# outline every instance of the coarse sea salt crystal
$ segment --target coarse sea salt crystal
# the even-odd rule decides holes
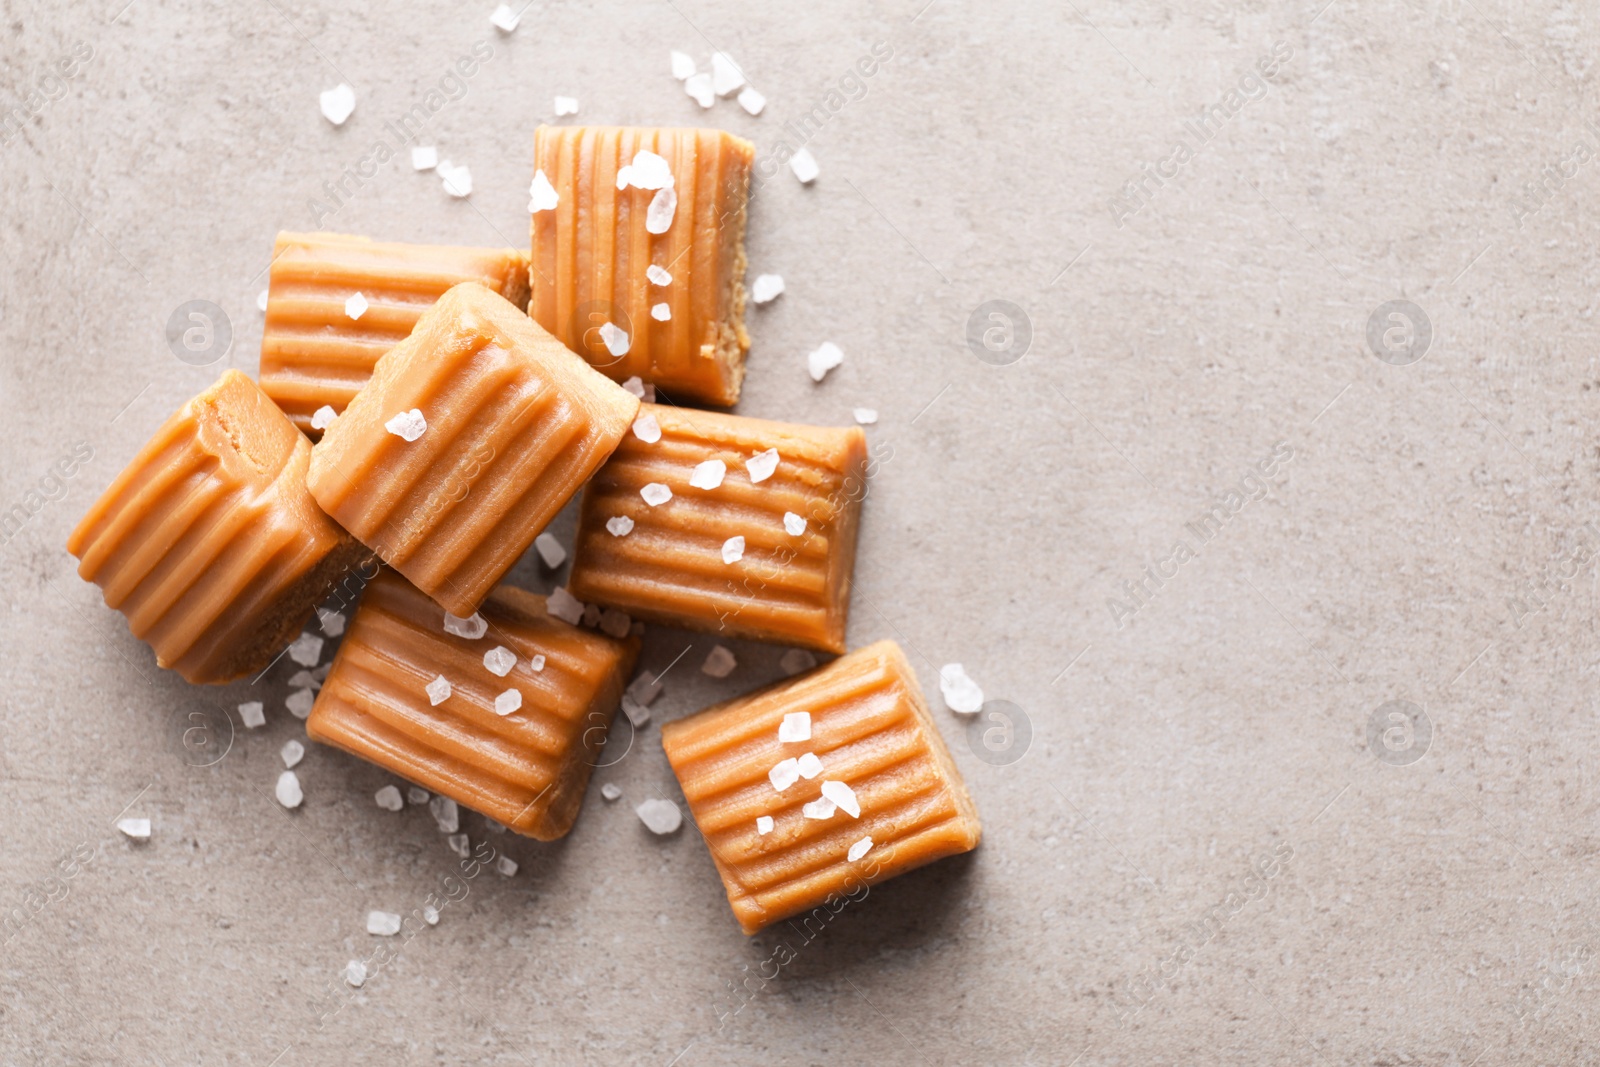
[[[635,524],[633,518],[626,516],[614,516],[606,520],[606,529],[614,536],[619,537],[628,535],[634,528]]]
[[[255,729],[265,725],[264,702],[252,701],[239,704],[237,709],[245,728]]]
[[[445,611],[443,623],[443,628],[447,633],[467,639],[474,640],[481,638],[487,632],[488,624],[482,617],[480,613],[474,613],[471,617],[463,618]]]
[[[622,794],[622,790],[617,784],[608,782],[601,786],[601,794],[606,801],[614,801],[621,798]]]
[[[776,448],[771,448],[752,457],[745,463],[752,483],[759,483],[768,479],[774,473],[779,462],[780,457]]]
[[[813,155],[805,148],[801,148],[789,159],[789,166],[797,178],[804,184],[809,184],[819,175],[820,169]]]
[[[303,792],[297,776],[292,770],[285,770],[279,775],[275,788],[275,797],[283,807],[291,809],[298,807],[303,802]]]
[[[713,90],[717,96],[726,96],[745,85],[746,79],[739,67],[726,52],[714,52],[711,57]]]
[[[647,504],[653,507],[666,503],[672,498],[672,490],[667,486],[660,483],[649,483],[640,489],[641,496]]]
[[[486,669],[492,674],[498,677],[505,677],[516,664],[517,660],[516,655],[504,646],[497,646],[484,654],[483,663]]]
[[[344,972],[345,981],[353,988],[360,988],[364,983],[367,976],[367,970],[364,962],[359,960],[352,960],[347,962]]]
[[[842,350],[831,341],[825,341],[807,355],[808,372],[814,382],[821,382],[828,372],[842,364],[844,357]]]
[[[409,786],[407,790],[407,798],[409,803],[413,805],[420,805],[428,803],[430,798],[430,793],[426,789],[416,786]]]
[[[385,423],[385,428],[389,433],[399,437],[408,442],[414,442],[424,434],[427,428],[426,419],[419,409],[414,408],[409,411],[397,413]]]
[[[821,773],[823,766],[819,758],[813,753],[808,752],[797,759],[798,772],[802,778],[809,780],[814,778]]]
[[[619,639],[628,636],[631,628],[631,618],[624,612],[618,609],[608,608],[602,612],[599,622],[599,627],[602,632]]]
[[[752,116],[758,115],[763,111],[766,104],[766,97],[752,86],[746,85],[739,93],[737,97],[738,104]]]
[[[598,624],[603,610],[596,604],[590,603],[585,604],[581,624],[586,627],[593,627]]]
[[[558,539],[553,535],[547,532],[542,532],[535,540],[534,546],[545,566],[553,569],[559,567],[567,559],[567,551]]]
[[[641,378],[636,375],[628,378],[622,383],[622,387],[628,392],[638,398],[643,399],[645,395],[645,388]]]
[[[319,104],[321,112],[328,121],[336,126],[342,126],[352,113],[356,102],[354,91],[348,84],[341,83],[331,89],[323,91],[319,94]]]
[[[940,690],[947,708],[961,714],[972,714],[981,710],[984,702],[984,696],[981,687],[968,676],[961,663],[950,663],[940,668]]]
[[[438,924],[440,917],[440,913],[438,909],[431,905],[425,905],[422,909],[422,915],[424,920],[428,925],[433,926]]]
[[[769,781],[776,790],[782,792],[796,783],[799,779],[798,761],[791,757],[780,761],[769,770]]]
[[[752,283],[750,292],[751,298],[756,304],[764,304],[774,299],[786,290],[782,276],[775,274],[761,274],[756,277]]]
[[[142,840],[148,839],[151,835],[151,820],[147,818],[128,817],[119,819],[116,824],[118,830],[131,839]]]
[[[303,720],[307,718],[315,702],[315,695],[310,688],[295,689],[286,699],[285,706],[296,718]]]
[[[450,682],[441,675],[438,675],[424,687],[432,706],[437,706],[451,696],[453,690]]]
[[[651,283],[658,286],[666,286],[672,282],[672,276],[669,271],[652,263],[646,270],[646,276]]]
[[[637,815],[650,831],[657,835],[666,835],[678,830],[682,821],[682,812],[673,801],[657,798],[651,798],[640,803],[635,809]]]
[[[840,809],[855,818],[859,818],[861,809],[854,792],[846,783],[834,780],[825,780],[821,785],[820,789],[823,796],[831,801]]]
[[[289,739],[282,747],[280,755],[285,767],[292,768],[299,764],[304,757],[305,753],[304,745],[296,739]]]
[[[696,63],[691,56],[680,51],[673,50],[670,54],[671,71],[674,78],[681,81],[695,75],[697,71]]]
[[[674,181],[669,162],[664,157],[648,150],[640,150],[636,154],[631,164],[625,168],[629,185],[642,190],[657,190],[672,186]],[[620,183],[621,178],[619,173],[619,188],[624,188]]]
[[[721,551],[722,558],[725,564],[731,564],[741,560],[745,552],[746,541],[744,535],[738,535],[728,539],[723,543]]]
[[[449,834],[459,832],[459,807],[453,799],[442,796],[435,796],[429,802],[430,813],[434,818],[440,831]]]
[[[825,820],[830,818],[835,814],[837,807],[835,803],[826,797],[822,797],[803,805],[802,812],[805,818],[819,820]]]
[[[652,318],[657,321],[669,321],[671,318],[671,308],[669,304],[665,302],[662,302],[652,305],[650,312]]]
[[[337,412],[329,405],[323,405],[314,412],[311,421],[312,428],[318,430],[326,430],[337,418]]]
[[[632,426],[633,433],[641,440],[647,443],[655,443],[660,440],[661,434],[657,418],[652,414],[647,414],[637,417]]]
[[[507,829],[506,825],[486,816],[485,818],[485,826],[490,832],[498,834],[505,833]]]
[[[411,162],[415,172],[423,172],[434,169],[438,163],[438,155],[436,146],[413,146],[411,150]]]
[[[792,536],[800,536],[806,531],[806,520],[794,512],[786,512],[783,519],[786,532]]]
[[[647,725],[651,718],[651,713],[649,709],[635,700],[631,696],[624,694],[620,702],[621,709],[633,727],[637,729]]]
[[[732,651],[723,645],[716,645],[707,656],[701,668],[702,673],[713,678],[720,679],[727,678],[737,666],[737,660]]]
[[[537,169],[530,187],[530,200],[529,209],[530,213],[536,213],[557,208],[560,201],[559,193],[555,189],[542,169]]]
[[[395,812],[402,810],[404,806],[404,800],[398,788],[393,785],[388,785],[379,789],[374,795],[374,799],[377,806],[384,810]]]
[[[454,198],[466,198],[473,192],[473,183],[470,169],[465,165],[456,166],[447,161],[441,161],[435,171],[440,175],[445,191]]]
[[[613,357],[620,357],[626,355],[630,349],[631,343],[630,335],[619,327],[607,320],[599,329],[600,336],[608,351]]]
[[[814,668],[818,665],[815,655],[808,650],[802,649],[790,649],[780,658],[779,665],[786,675],[794,675]]]
[[[366,928],[368,933],[377,936],[393,936],[399,933],[401,926],[401,918],[398,914],[375,910],[370,910],[367,917]]]
[[[779,741],[784,743],[801,742],[809,740],[812,735],[812,724],[810,712],[803,712],[786,713],[779,727],[778,734]]]
[[[506,877],[511,877],[515,875],[519,868],[518,864],[508,856],[500,856],[496,861],[496,869],[499,874]]]
[[[497,715],[504,717],[520,709],[523,701],[521,692],[514,688],[506,690],[498,695],[495,700],[494,709]]]
[[[670,228],[674,219],[678,200],[675,188],[669,185],[659,189],[647,207],[646,218],[646,229],[648,233],[658,235],[666,233]]]
[[[584,604],[571,595],[565,587],[558,586],[553,589],[547,598],[547,613],[573,625],[577,625],[583,616]]]
[[[856,422],[863,425],[874,424],[878,421],[878,410],[870,408],[855,408],[853,411],[853,416]]]
[[[697,464],[691,474],[690,483],[693,487],[705,490],[712,490],[717,488],[722,484],[727,470],[725,462],[719,459],[711,459]]]
[[[868,835],[851,845],[847,853],[847,861],[856,862],[866,855],[873,848],[873,839]]]
[[[686,93],[704,109],[708,109],[713,106],[716,97],[711,76],[705,73],[696,73],[684,80],[684,88]]]
[[[325,610],[319,610],[319,623],[325,635],[329,637],[338,637],[343,634],[346,624],[346,618],[342,613]]]
[[[324,642],[322,638],[308,632],[302,632],[288,647],[288,655],[290,659],[304,667],[314,667],[319,662]]]
[[[447,839],[447,847],[454,853],[462,858],[468,858],[471,852],[469,835],[462,833],[449,835]]]
[[[361,292],[357,291],[347,298],[344,307],[345,313],[352,321],[357,321],[363,316],[370,306],[367,300]]]
[[[289,681],[289,685],[294,688],[302,688],[319,689],[322,683],[309,671],[302,669],[294,674]]]
[[[642,705],[649,706],[658,698],[664,688],[661,679],[656,675],[647,671],[642,671],[629,684],[626,690],[627,694]]]
[[[266,312],[269,298],[269,290],[263,289],[258,295],[256,303],[259,311]]]
[[[509,34],[515,31],[520,21],[520,13],[506,4],[501,4],[496,7],[491,15],[491,23],[502,33]]]
[[[579,110],[579,103],[577,98],[568,96],[555,96],[553,102],[553,109],[555,117],[563,117],[577,114]]]
[[[774,819],[770,816],[758,816],[756,822],[758,834],[763,836],[771,832],[774,828]]]

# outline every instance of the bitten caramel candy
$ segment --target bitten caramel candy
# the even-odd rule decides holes
[[[570,625],[546,613],[545,598],[506,585],[494,589],[475,618],[453,621],[448,632],[443,608],[391,571],[384,571],[368,586],[306,724],[309,737],[343,749],[530,836],[547,841],[568,833],[638,650],[638,638],[617,640]]]
[[[312,425],[314,414],[325,405],[340,413],[369,378],[378,358],[409,335],[422,314],[451,286],[473,280],[495,291],[520,308],[528,306],[527,256],[514,250],[375,242],[365,237],[338,234],[280,232],[274,248],[258,375],[262,388],[304,433],[317,440],[322,431]]]
[[[753,144],[720,130],[542,126],[536,131],[532,215],[531,316],[615,381],[637,376],[662,388],[670,397],[731,406],[739,397],[749,343],[743,320],[746,298],[744,236]]]
[[[883,640],[794,679],[662,725],[662,744],[745,933],[751,934],[772,923],[829,905],[825,923],[841,898],[928,862],[976,848],[981,834],[977,812],[922,697],[916,677],[896,643]]]
[[[313,449],[308,484],[311,494],[333,518],[440,604],[459,615],[470,615],[549,521],[618,444],[637,408],[639,399],[602,377],[499,295],[468,282],[450,289],[419,321],[411,335],[379,360],[371,379]]]
[[[635,617],[696,629],[842,653],[859,515],[866,487],[867,448],[861,428],[819,428],[703,411],[645,404],[634,428],[585,489],[568,589],[580,599],[620,608]]]
[[[222,683],[260,671],[298,631],[341,575],[368,553],[320,510],[304,487],[312,447],[269,398],[242,373],[231,369],[164,423],[99,499],[69,537],[67,550],[80,560],[79,575],[101,586],[106,604],[125,613],[133,633],[151,645],[161,666],[175,669],[190,683]]]

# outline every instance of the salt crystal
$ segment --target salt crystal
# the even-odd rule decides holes
[[[347,298],[344,306],[345,314],[352,320],[359,320],[369,308],[369,303],[362,293],[358,291]]]
[[[809,780],[814,778],[821,773],[823,766],[819,758],[813,753],[808,752],[800,757],[797,762],[797,769],[801,777]]]
[[[764,304],[774,299],[785,291],[784,281],[780,275],[774,274],[763,274],[757,276],[751,286],[751,299],[757,304]]]
[[[608,801],[614,801],[621,798],[622,791],[620,787],[614,783],[607,782],[601,788],[601,793],[604,799]]]
[[[613,637],[621,639],[627,637],[631,627],[631,619],[626,613],[617,609],[607,608],[602,613],[599,622],[599,627],[601,631]]]
[[[577,625],[583,614],[584,605],[570,594],[565,588],[558,586],[552,590],[547,599],[547,613],[572,625]]]
[[[373,910],[368,913],[366,927],[368,934],[380,936],[393,936],[399,933],[401,928],[401,917],[397,914]]]
[[[280,775],[277,781],[275,791],[276,798],[283,807],[291,809],[298,807],[303,799],[303,792],[299,781],[295,773],[290,770],[285,770]]]
[[[746,539],[742,534],[728,539],[723,543],[721,551],[722,558],[725,564],[730,564],[740,561],[743,557],[746,545]]]
[[[449,834],[459,832],[459,808],[455,800],[442,796],[435,796],[429,802],[429,809],[440,831]]]
[[[344,973],[345,980],[351,987],[360,988],[366,980],[367,972],[364,962],[357,960],[352,960],[347,963]]]
[[[636,153],[632,163],[620,168],[617,175],[617,189],[622,190],[630,186],[643,190],[659,190],[674,185],[674,180],[668,161],[663,157],[648,150],[641,150]]]
[[[831,818],[835,813],[837,808],[834,802],[826,797],[823,797],[807,803],[802,807],[802,814],[808,819],[823,820]]]
[[[647,707],[641,704],[625,693],[620,702],[621,708],[631,725],[636,729],[645,726],[650,721],[651,713]]]
[[[410,804],[415,805],[419,805],[429,803],[430,795],[426,789],[416,786],[410,786],[407,790],[407,799]]]
[[[374,795],[375,802],[381,809],[393,812],[398,812],[404,808],[404,800],[398,788],[393,785],[388,785],[379,789]]]
[[[752,457],[745,462],[752,483],[759,483],[765,481],[774,473],[780,458],[776,448],[771,448]]]
[[[798,760],[791,757],[781,761],[771,768],[768,775],[769,781],[777,791],[782,792],[799,780]]]
[[[606,521],[606,529],[614,536],[618,537],[625,536],[633,530],[635,525],[634,520],[627,516],[613,516]]]
[[[148,839],[151,835],[151,820],[147,818],[140,818],[129,817],[119,819],[116,824],[118,830],[131,839],[142,840]]]
[[[517,863],[509,857],[500,855],[495,864],[497,872],[506,877],[511,877],[515,875],[519,869]]]
[[[509,5],[501,4],[496,7],[491,15],[491,22],[496,29],[506,34],[514,32],[520,22],[520,13],[512,9]]]
[[[853,416],[858,424],[875,424],[878,420],[878,410],[869,408],[855,408],[853,411]]]
[[[514,687],[499,694],[495,700],[494,709],[497,714],[503,717],[520,709],[523,701],[521,692]]]
[[[647,504],[653,507],[666,503],[672,498],[672,490],[662,483],[649,483],[640,489],[641,496]]]
[[[263,290],[258,294],[257,301],[258,310],[265,312],[267,309],[269,294],[269,290]]]
[[[529,212],[535,214],[544,211],[557,209],[560,200],[559,193],[555,190],[542,169],[537,169],[530,187],[530,195]]]
[[[709,74],[698,73],[690,76],[684,82],[685,91],[692,98],[704,109],[709,109],[714,104],[716,97],[713,87],[712,79]]]
[[[241,719],[246,728],[255,729],[264,725],[265,721],[263,701],[252,701],[239,704],[238,709]]]
[[[671,273],[658,265],[652,264],[646,269],[646,276],[651,283],[658,286],[665,286],[670,284],[672,280]]]
[[[436,146],[413,146],[411,150],[411,162],[415,172],[423,172],[434,169],[438,163],[438,155]]]
[[[657,417],[652,414],[646,414],[638,417],[632,424],[633,433],[641,440],[647,443],[655,443],[660,440],[661,434]]]
[[[286,768],[292,768],[299,764],[305,755],[305,749],[303,744],[297,740],[291,739],[282,746],[280,754],[282,760]]]
[[[332,669],[332,663],[328,662],[314,669],[311,673],[319,682],[325,682]]]
[[[765,835],[771,832],[774,828],[774,819],[770,816],[763,815],[758,817],[756,821],[758,834]]]
[[[471,853],[469,835],[462,833],[447,836],[447,847],[461,858],[468,858]]]
[[[556,117],[561,117],[578,114],[579,109],[579,102],[575,97],[563,96],[554,96],[553,109]]]
[[[472,176],[467,165],[455,166],[447,161],[441,161],[435,170],[441,177],[445,191],[454,198],[464,198],[470,196],[473,190]]]
[[[341,83],[332,89],[319,93],[319,103],[322,115],[335,126],[341,126],[352,113],[356,102],[354,91],[348,84]]]
[[[505,677],[516,664],[517,656],[504,646],[497,646],[484,654],[483,661],[484,666],[489,672],[498,677]]]
[[[423,435],[427,428],[426,420],[419,409],[414,408],[409,411],[397,413],[385,423],[385,428],[389,433],[399,437],[408,442],[414,442]]]
[[[626,355],[630,348],[631,342],[629,334],[608,320],[599,329],[599,334],[609,353],[616,358]]]
[[[873,839],[868,835],[851,845],[847,853],[847,861],[856,862],[866,855],[873,848]]]
[[[650,313],[652,318],[657,321],[669,321],[671,318],[671,308],[669,304],[665,302],[661,302],[651,306]]]
[[[301,669],[294,674],[289,681],[289,685],[293,688],[302,688],[319,689],[322,683],[309,671]]]
[[[319,613],[320,626],[328,637],[338,637],[343,634],[346,624],[346,617],[341,613],[322,609]]]
[[[678,830],[682,821],[682,812],[673,801],[657,798],[651,798],[640,803],[635,809],[638,816],[651,832],[657,835],[666,835]]]
[[[656,700],[663,690],[663,685],[659,677],[645,670],[637,676],[627,686],[626,693],[643,706],[648,706]]]
[[[648,233],[658,235],[666,233],[670,228],[674,219],[678,200],[675,188],[669,185],[659,189],[647,207],[646,218],[646,229]]]
[[[681,81],[694,76],[697,70],[695,62],[692,57],[685,53],[675,50],[670,53],[671,70],[674,78]]]
[[[759,115],[766,105],[766,97],[752,86],[747,85],[739,93],[737,97],[738,104],[752,116]]]
[[[810,712],[800,712],[786,713],[779,727],[778,736],[779,741],[784,743],[808,741],[812,735],[812,725]]]
[[[596,604],[589,603],[584,606],[584,610],[581,619],[582,625],[586,627],[593,627],[597,625],[600,619],[603,610]]]
[[[645,394],[644,384],[639,376],[635,375],[629,377],[622,383],[622,387],[628,392],[638,398],[643,399]]]
[[[846,783],[834,780],[825,780],[820,787],[822,795],[854,818],[859,818],[861,809],[854,792]]]
[[[821,382],[829,371],[842,364],[844,357],[842,350],[833,342],[825,341],[815,349],[808,353],[807,360],[809,374],[815,382]]]
[[[485,826],[490,832],[498,834],[505,833],[507,829],[506,825],[492,818],[485,817]]]
[[[534,546],[546,567],[553,568],[559,567],[567,559],[567,552],[559,540],[553,535],[547,532],[541,532],[535,540]]]
[[[800,536],[806,531],[806,520],[798,514],[791,512],[786,512],[783,519],[786,532],[792,536]]]
[[[718,645],[711,650],[701,668],[702,673],[717,679],[727,678],[737,666],[737,661],[732,651],[724,646]]]
[[[453,690],[450,682],[441,675],[438,675],[424,687],[429,698],[431,706],[437,706],[451,696]]]
[[[802,649],[791,649],[782,656],[779,662],[780,668],[788,675],[794,675],[814,668],[818,665],[815,655],[808,650]]]
[[[439,910],[435,907],[431,905],[425,905],[422,909],[422,915],[424,920],[428,925],[433,926],[438,924],[440,916]]]
[[[311,689],[296,689],[286,698],[285,707],[297,718],[303,720],[307,718],[315,702],[315,695]]]
[[[314,412],[311,421],[311,427],[316,430],[325,430],[334,423],[337,418],[337,413],[330,405],[323,405]]]
[[[984,697],[981,687],[967,675],[961,663],[954,663],[941,666],[939,685],[945,704],[951,711],[963,714],[971,714],[980,711],[984,702]]]
[[[714,52],[711,56],[713,89],[717,96],[725,96],[739,89],[746,84],[745,76],[730,56],[723,52]]]
[[[804,184],[808,184],[816,178],[820,172],[817,162],[807,148],[801,148],[789,159],[789,166],[797,178]]]
[[[291,660],[305,667],[315,667],[319,661],[324,642],[322,638],[308,632],[302,632],[288,647],[288,655]]]
[[[698,463],[691,474],[690,483],[693,487],[706,490],[717,489],[722,483],[726,473],[726,464],[721,459],[713,459]]]

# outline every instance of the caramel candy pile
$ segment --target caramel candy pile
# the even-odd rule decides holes
[[[499,295],[473,282],[451,288],[420,320],[410,336],[379,361],[371,379],[313,449],[308,481],[311,494],[327,513],[446,609],[468,616],[623,437],[640,400],[594,371]]]
[[[622,609],[632,616],[690,628],[843,653],[850,582],[866,474],[866,442],[862,429],[800,426],[725,414],[645,404],[633,429],[585,489],[569,586],[574,597]]]
[[[981,831],[976,809],[929,714],[913,671],[895,642],[881,640],[791,681],[662,725],[662,745],[721,876],[731,906],[744,932],[751,935],[769,924],[818,908],[915,867],[977,847]]]
[[[325,405],[340,414],[368,379],[379,357],[410,334],[421,315],[451,286],[473,280],[497,292],[521,309],[528,305],[527,255],[514,250],[375,242],[365,237],[338,234],[282,232],[278,235],[273,256],[260,359],[260,386],[313,441],[323,432],[315,413]]]
[[[673,398],[730,406],[739,398],[749,343],[743,320],[746,299],[744,237],[753,144],[720,130],[542,126],[536,131],[532,213],[531,315],[555,336],[617,382],[637,375]]]
[[[368,586],[307,722],[308,735],[361,757],[539,840],[552,840],[569,832],[639,647],[638,637],[617,640],[572,626],[546,613],[545,598],[504,585],[491,592],[476,615],[463,619],[448,616],[435,602],[393,573],[385,570]]]
[[[245,375],[231,369],[167,420],[97,501],[70,536],[67,550],[80,560],[79,575],[101,586],[107,605],[125,613],[133,634],[151,645],[161,666],[175,669],[190,683],[222,683],[260,671],[303,626],[314,607],[366,551],[318,509],[304,485],[312,447],[270,399]]]

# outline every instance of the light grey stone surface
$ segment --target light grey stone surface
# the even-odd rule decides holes
[[[0,1063],[660,1063],[1488,1064],[1593,1062],[1596,1044],[1596,441],[1594,11],[1573,3],[1020,4],[533,3],[511,37],[490,28],[490,4],[110,1],[5,4],[3,100],[28,114],[0,132],[1,506],[52,496],[0,545],[0,903],[15,920],[0,948]],[[283,742],[304,732],[285,708],[289,663],[250,683],[199,692],[159,669],[63,551],[67,531],[161,420],[228,366],[255,371],[261,322],[256,306],[276,229],[326,228],[415,241],[524,244],[532,133],[560,93],[580,99],[579,122],[726,125],[774,159],[806,112],[821,177],[804,188],[783,168],[758,188],[749,232],[752,269],[783,274],[788,291],[750,316],[754,343],[742,413],[840,423],[859,405],[881,410],[869,439],[887,455],[866,506],[850,641],[901,640],[936,706],[938,664],[961,661],[990,697],[1021,708],[1033,738],[1014,763],[985,762],[953,714],[936,712],[986,822],[980,850],[882,886],[808,942],[790,928],[742,937],[693,825],[658,840],[632,813],[649,796],[680,799],[659,745],[659,722],[776,677],[781,649],[734,643],[741,666],[723,683],[699,675],[706,637],[652,629],[643,664],[659,670],[690,645],[638,735],[619,725],[607,767],[571,837],[548,846],[461,825],[521,865],[511,879],[489,870],[405,945],[364,932],[367,912],[419,909],[458,862],[424,806],[388,813],[372,797],[392,777],[315,744],[297,768],[306,802],[287,814],[272,799]],[[310,206],[480,40],[494,52],[425,135],[475,180],[466,202],[396,158],[320,219]],[[667,72],[670,48],[707,62],[714,46],[734,54],[770,102],[758,119],[725,101],[702,113]],[[180,363],[162,335],[173,309],[200,298],[226,311],[233,344],[210,366]],[[1187,526],[1276,452],[1272,482],[1203,541]],[[1369,317],[1389,300],[1414,301],[1432,334],[1420,361],[1394,364],[1413,322]],[[355,115],[338,130],[318,115],[318,91],[354,85]],[[816,386],[803,357],[828,339],[847,360]],[[79,41],[93,50],[71,78],[26,98]],[[353,991],[342,972],[381,948],[399,950]],[[999,322],[974,312],[991,299],[1020,307],[1007,350]],[[58,486],[48,471],[81,441],[94,457]],[[1420,706],[1429,734],[1387,721],[1391,700]],[[113,825],[120,813],[153,819],[149,842],[126,841]],[[542,592],[558,578],[530,556],[514,579]],[[268,724],[246,732],[234,707],[262,699]],[[876,46],[893,56],[864,80],[850,73]],[[770,982],[756,977],[783,943],[795,956]],[[1205,134],[1186,124],[1234,91]],[[198,721],[214,748],[183,748]]]

